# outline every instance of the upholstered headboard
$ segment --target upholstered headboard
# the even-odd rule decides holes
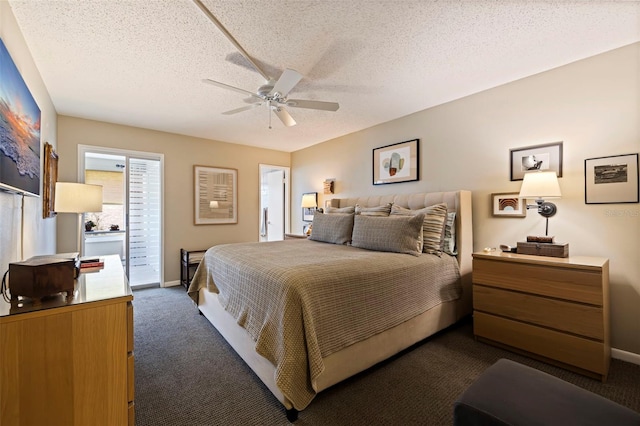
[[[363,207],[373,207],[391,203],[414,210],[445,202],[449,212],[456,212],[456,239],[457,255],[464,292],[463,310],[467,313],[471,313],[471,281],[473,244],[471,191],[461,190],[458,191],[404,194],[345,198],[335,198],[330,201],[330,207],[343,207],[359,205]]]

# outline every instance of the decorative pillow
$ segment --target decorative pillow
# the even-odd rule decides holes
[[[392,203],[388,203],[385,205],[373,207],[363,207],[356,203],[355,210],[355,215],[380,216],[389,216],[390,214]]]
[[[455,224],[456,212],[449,212],[447,215],[447,220],[445,224],[445,229],[443,243],[443,252],[453,256],[457,256],[456,239],[456,231]]]
[[[397,215],[403,216],[420,214],[424,214],[424,219],[422,232],[423,246],[422,252],[433,254],[440,256],[442,249],[444,230],[445,224],[447,217],[447,208],[446,204],[442,203],[423,208],[418,210],[411,210],[395,205],[392,206],[391,213],[392,216]]]
[[[421,254],[420,247],[420,236],[424,220],[424,214],[418,214],[411,216],[381,217],[377,216],[355,215],[354,222],[352,240],[352,246],[372,250],[411,254],[417,256]]]
[[[312,225],[313,230],[309,239],[317,241],[338,244],[348,244],[351,240],[354,221],[354,215],[341,213],[329,214],[315,213]]]
[[[344,207],[340,208],[332,207],[328,206],[327,208],[326,206],[325,212],[329,214],[340,213],[354,214],[355,212],[355,207],[353,206]]]

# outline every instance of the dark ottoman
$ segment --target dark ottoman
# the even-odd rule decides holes
[[[548,374],[506,359],[501,359],[483,373],[454,403],[454,426],[516,425],[565,426],[571,425],[592,426],[614,425],[618,426],[629,425],[640,426],[640,414],[632,410]]]

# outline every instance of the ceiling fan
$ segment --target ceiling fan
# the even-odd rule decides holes
[[[217,19],[199,0],[192,0],[203,12],[220,30],[239,51],[265,79],[266,83],[260,86],[255,93],[247,90],[209,79],[203,79],[202,82],[249,96],[243,100],[251,105],[245,106],[224,112],[226,116],[249,110],[266,104],[269,109],[269,128],[271,128],[271,112],[275,113],[286,127],[294,126],[296,122],[285,107],[300,108],[328,111],[338,111],[339,103],[321,101],[297,99],[289,99],[288,94],[298,83],[302,79],[302,75],[293,69],[285,69],[277,80],[267,75],[256,63]]]

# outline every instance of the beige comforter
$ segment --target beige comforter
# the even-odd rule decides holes
[[[276,384],[297,410],[303,410],[316,395],[312,384],[324,368],[322,358],[349,345],[370,337],[405,321],[443,302],[457,299],[461,292],[457,260],[447,255],[441,257],[425,254],[418,256],[374,251],[301,239],[264,243],[245,243],[214,246],[207,251],[187,291],[197,304],[199,290],[204,287],[218,294],[219,302],[256,341],[256,351],[276,366]]]

